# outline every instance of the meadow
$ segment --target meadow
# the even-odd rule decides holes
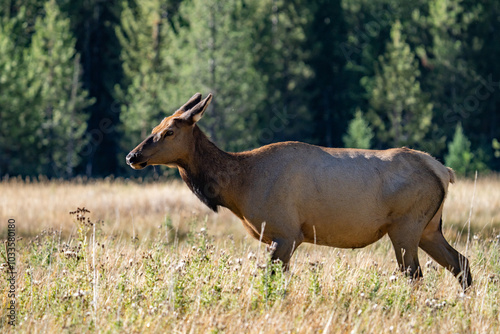
[[[411,282],[398,272],[393,249],[387,237],[364,249],[338,249],[304,244],[295,252],[289,272],[283,273],[279,264],[271,262],[265,246],[247,235],[238,219],[225,209],[216,214],[207,208],[179,181],[143,182],[119,179],[59,181],[33,181],[17,178],[0,181],[0,231],[2,239],[6,239],[8,219],[16,219],[16,327],[9,326],[7,316],[9,302],[7,275],[9,266],[2,262],[0,326],[2,332],[59,333],[103,332],[154,333],[500,333],[500,176],[479,176],[477,181],[462,179],[450,187],[444,213],[444,234],[451,244],[470,259],[474,284],[465,294],[456,279],[421,251],[420,258],[425,277],[417,282]]]

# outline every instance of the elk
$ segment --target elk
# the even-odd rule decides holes
[[[286,269],[296,248],[304,242],[341,248],[361,248],[373,243],[387,234],[391,240],[400,269],[412,278],[423,277],[418,258],[418,246],[456,276],[465,290],[472,284],[468,259],[454,249],[445,239],[442,233],[442,210],[449,183],[455,182],[454,172],[426,153],[406,148],[375,150],[328,148],[297,142],[284,142],[267,145],[247,152],[229,153],[219,149],[197,126],[212,98],[210,93],[204,100],[199,92],[171,116],[164,118],[146,139],[127,155],[126,162],[134,169],[142,169],[149,165],[165,165],[178,168],[181,177],[192,191],[211,209],[217,212],[219,206],[226,207],[240,218],[247,232],[271,247],[273,260],[281,260]]]

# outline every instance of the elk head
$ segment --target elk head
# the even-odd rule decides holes
[[[203,100],[201,100],[201,94],[197,93],[185,104],[171,116],[164,118],[160,124],[153,129],[151,134],[133,150],[126,156],[126,162],[134,169],[142,169],[149,165],[177,165],[179,161],[186,159],[191,155],[194,149],[194,142],[193,129],[197,121],[202,117],[212,98],[212,94],[210,94]]]

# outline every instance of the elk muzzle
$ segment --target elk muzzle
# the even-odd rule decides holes
[[[142,169],[146,167],[148,163],[146,159],[145,161],[141,154],[133,151],[126,156],[126,163],[134,169]]]

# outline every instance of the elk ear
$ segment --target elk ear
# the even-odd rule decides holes
[[[208,94],[208,96],[189,110],[188,110],[183,114],[179,117],[187,121],[188,123],[193,124],[199,121],[210,103],[212,98],[212,94]]]
[[[200,93],[196,93],[182,106],[173,114],[176,115],[180,115],[187,111],[191,109],[198,104],[201,100],[202,96]]]

